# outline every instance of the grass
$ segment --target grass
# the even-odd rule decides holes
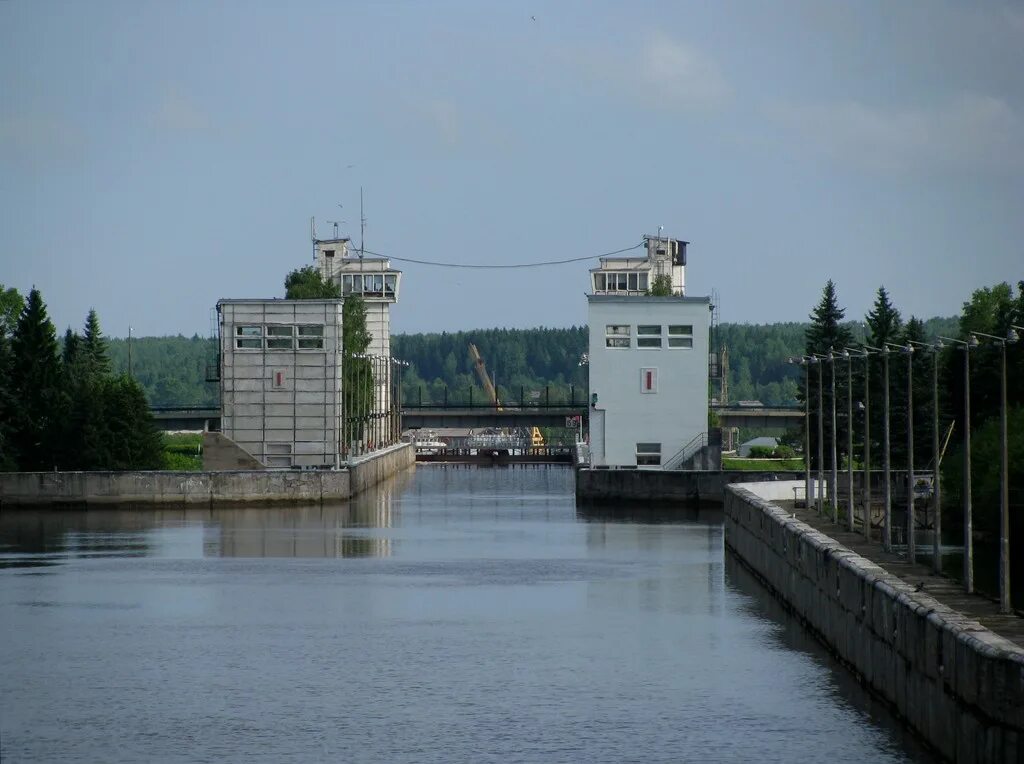
[[[756,459],[732,457],[723,457],[722,466],[724,470],[775,472],[792,471],[804,471],[804,462],[801,458],[791,459]]]
[[[163,456],[163,469],[171,471],[202,471],[202,433],[164,433],[163,438],[164,445]]]

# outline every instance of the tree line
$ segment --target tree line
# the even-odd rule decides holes
[[[163,462],[162,436],[154,425],[143,388],[130,376],[112,372],[107,343],[101,331],[96,311],[90,309],[81,334],[68,329],[60,342],[39,290],[33,288],[25,300],[16,289],[5,289],[0,284],[0,469],[28,471],[161,469]]]
[[[818,374],[823,376],[821,403],[826,444],[823,467],[830,469],[832,373],[836,374],[837,441],[840,461],[845,461],[849,422],[846,415],[849,384],[855,404],[869,401],[872,466],[881,467],[886,391],[888,387],[891,467],[905,471],[912,437],[915,470],[928,471],[934,468],[933,425],[936,387],[945,527],[959,527],[965,429],[971,428],[972,484],[975,530],[983,536],[998,535],[1001,389],[1002,353],[1006,353],[1010,501],[1014,514],[1019,516],[1024,499],[1024,342],[1003,344],[988,337],[1007,338],[1012,327],[1024,325],[1024,280],[1014,290],[1007,282],[974,291],[957,319],[925,322],[913,316],[905,319],[882,285],[862,325],[844,322],[845,310],[839,304],[837,287],[829,280],[812,312],[802,348],[794,355],[817,359],[811,366],[789,367],[798,372],[799,398],[810,406],[811,465],[817,466]],[[853,418],[854,462],[862,458],[865,413],[858,406]],[[965,354],[970,376],[969,413],[965,407]],[[1024,521],[1015,521],[1017,538],[1024,532]],[[841,354],[849,347],[855,350],[849,357]],[[866,360],[862,349],[870,349]]]

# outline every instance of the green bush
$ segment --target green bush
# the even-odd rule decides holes
[[[751,446],[750,451],[749,458],[772,458],[775,454],[775,448],[770,446]]]

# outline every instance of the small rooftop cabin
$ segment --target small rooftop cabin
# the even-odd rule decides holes
[[[600,267],[590,270],[592,294],[601,295],[640,296],[648,294],[657,276],[666,276],[670,278],[672,295],[683,296],[685,287],[686,246],[689,242],[658,236],[644,236],[644,242],[647,252],[642,256],[612,256],[600,258]]]

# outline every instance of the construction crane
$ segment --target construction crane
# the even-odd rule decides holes
[[[469,352],[475,369],[484,389],[487,394],[492,405],[500,410],[500,404],[495,387],[486,370],[484,362],[475,344],[469,343]]]

